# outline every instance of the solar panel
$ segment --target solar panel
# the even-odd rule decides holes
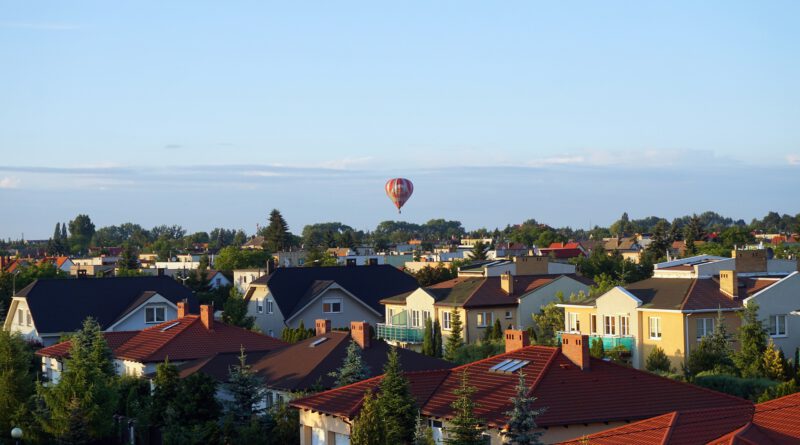
[[[164,332],[180,324],[180,322],[176,322],[171,324],[167,326],[166,326],[159,331]]]
[[[510,373],[512,373],[520,369],[525,366],[530,362],[526,360],[521,360],[520,363],[516,364],[510,368],[505,370],[505,372]]]
[[[508,370],[516,366],[523,361],[521,360],[512,360],[512,361],[505,365],[505,366],[498,368],[497,372],[504,372],[502,373],[508,372]]]
[[[309,347],[313,347],[312,348],[317,346],[328,340],[328,338],[327,337],[323,337],[321,338],[316,340],[309,345]]]
[[[496,372],[498,369],[499,368],[506,365],[513,360],[509,359],[506,359],[490,368],[489,371],[492,372]]]

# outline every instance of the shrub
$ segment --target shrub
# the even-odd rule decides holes
[[[646,369],[651,372],[656,372],[669,373],[671,370],[671,364],[669,359],[662,348],[657,346],[651,350],[646,360]]]
[[[789,380],[789,381],[770,387],[765,391],[758,397],[757,402],[760,403],[768,401],[774,399],[792,394],[797,393],[800,389],[797,384],[794,380]]]
[[[716,374],[709,372],[703,372],[695,376],[693,383],[699,386],[754,401],[768,389],[779,384],[777,382],[763,378],[741,378],[726,374]]]
[[[605,357],[604,345],[601,338],[596,338],[591,342],[590,355],[593,357],[601,359]]]

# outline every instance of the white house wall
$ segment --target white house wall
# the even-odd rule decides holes
[[[248,304],[248,315],[255,317],[255,326],[259,328],[263,334],[280,337],[282,331],[286,326],[284,322],[285,318],[281,312],[277,304],[268,289],[264,286],[255,286],[254,292]],[[273,301],[273,313],[267,313],[267,300]],[[263,308],[263,312],[259,313],[257,309],[260,301]],[[315,324],[313,321],[310,325],[306,324],[306,328],[313,328]]]
[[[383,323],[384,319],[383,315],[378,315],[373,311],[367,308],[364,303],[356,300],[343,290],[339,288],[332,287],[327,290],[307,307],[293,317],[290,322],[290,327],[298,327],[302,319],[306,328],[314,328],[316,319],[326,319],[331,320],[331,328],[341,328],[350,326],[351,321],[366,321],[373,326],[378,323]],[[342,300],[342,309],[340,313],[323,313],[323,299],[336,298]]]
[[[793,357],[796,347],[800,346],[800,315],[792,315],[793,311],[800,309],[800,273],[794,273],[746,300],[747,303],[754,302],[759,305],[759,318],[765,322],[765,327],[769,327],[768,319],[769,315],[786,315],[787,329],[787,335],[783,337],[772,337],[773,342],[781,349],[787,357]]]
[[[577,294],[581,291],[588,293],[589,287],[581,282],[565,276],[555,280],[548,284],[520,297],[520,303],[518,308],[516,326],[523,329],[533,326],[532,315],[539,313],[542,307],[552,302],[557,300],[556,295],[558,292],[562,292],[567,303],[571,294]]]
[[[157,294],[148,299],[143,305],[136,309],[120,322],[106,331],[133,331],[140,330],[157,325],[162,322],[150,323],[145,323],[145,311],[147,307],[160,306],[165,307],[166,311],[165,316],[165,321],[173,320],[177,318],[177,309],[174,304],[162,296]]]

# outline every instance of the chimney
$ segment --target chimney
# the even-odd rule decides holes
[[[183,300],[177,303],[177,318],[181,318],[185,317],[188,313],[187,308],[187,303],[186,299]]]
[[[324,335],[331,332],[331,321],[324,319],[317,319],[315,322],[316,334],[317,336]]]
[[[767,272],[767,259],[766,250],[762,249],[752,250],[740,250],[734,249],[732,252],[732,256],[735,260],[735,269],[738,274],[747,273]]]
[[[721,270],[719,277],[720,286],[720,290],[728,296],[734,299],[738,297],[738,287],[737,271],[729,270]]]
[[[505,351],[506,353],[526,347],[530,345],[528,331],[524,330],[514,330],[510,329],[505,331]]]
[[[356,342],[362,349],[367,349],[370,345],[370,337],[369,324],[365,321],[358,322],[353,320],[350,327],[350,333],[352,340]]]
[[[562,340],[561,353],[582,370],[589,369],[590,365],[589,340],[589,336],[580,334],[572,334],[562,333]]]
[[[503,291],[508,295],[512,295],[514,292],[514,278],[509,271],[501,274],[500,279],[500,284]]]
[[[202,323],[208,331],[213,331],[213,322],[214,324],[213,311],[214,313],[213,305],[200,305],[200,318]]]

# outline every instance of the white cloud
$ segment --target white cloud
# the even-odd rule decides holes
[[[786,156],[787,162],[791,165],[800,165],[800,154],[790,154]]]
[[[583,156],[562,155],[564,156],[559,156],[537,159],[527,162],[527,166],[538,167],[557,165],[570,165],[583,164],[587,159]]]
[[[346,158],[335,160],[325,161],[318,164],[315,166],[322,168],[341,170],[349,168],[353,166],[357,166],[367,164],[375,159],[370,156],[365,157],[353,158]]]
[[[20,183],[21,182],[19,178],[13,177],[3,177],[0,181],[0,189],[11,189],[18,188]]]

